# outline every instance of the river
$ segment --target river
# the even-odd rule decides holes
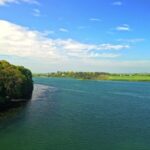
[[[132,82],[110,81],[91,81],[70,79],[48,78],[34,78],[34,90],[32,99],[26,104],[17,108],[12,109],[0,115],[0,150],[150,150],[150,82]]]

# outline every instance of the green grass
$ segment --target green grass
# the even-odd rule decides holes
[[[115,80],[128,81],[150,81],[150,75],[137,75],[139,74],[135,75],[130,75],[132,74],[128,75],[121,75],[117,74],[119,75],[109,75],[108,80]]]

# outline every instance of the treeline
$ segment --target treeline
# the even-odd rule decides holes
[[[97,79],[101,80],[105,80],[108,79],[109,73],[101,72],[74,72],[72,71],[68,72],[70,71],[66,72],[61,72],[59,71],[55,73],[54,72],[52,73],[38,74],[34,74],[34,76],[39,77],[65,77],[69,78],[84,79],[92,79],[99,80]]]
[[[1,105],[9,103],[13,100],[11,99],[28,99],[31,97],[33,88],[32,74],[31,71],[21,66],[16,66],[12,65],[6,61],[0,61],[0,106],[3,106]]]
[[[72,72],[74,71],[63,72],[57,71],[59,72],[48,73],[44,73],[34,74],[34,77],[50,77],[67,78],[71,78],[90,80],[116,80],[133,81],[150,81],[150,74],[148,73],[115,73],[99,72]]]

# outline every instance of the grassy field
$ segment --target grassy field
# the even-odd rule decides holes
[[[125,81],[150,81],[150,75],[148,74],[138,74],[134,75],[130,74],[126,75],[121,74],[118,74],[114,75],[110,75],[108,76],[108,80],[114,80],[118,81],[116,80]]]

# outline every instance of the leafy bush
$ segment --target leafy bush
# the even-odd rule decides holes
[[[1,103],[5,103],[11,101],[13,99],[28,99],[30,98],[32,94],[33,88],[32,74],[31,71],[21,66],[16,66],[12,65],[6,61],[0,61],[0,101]]]

